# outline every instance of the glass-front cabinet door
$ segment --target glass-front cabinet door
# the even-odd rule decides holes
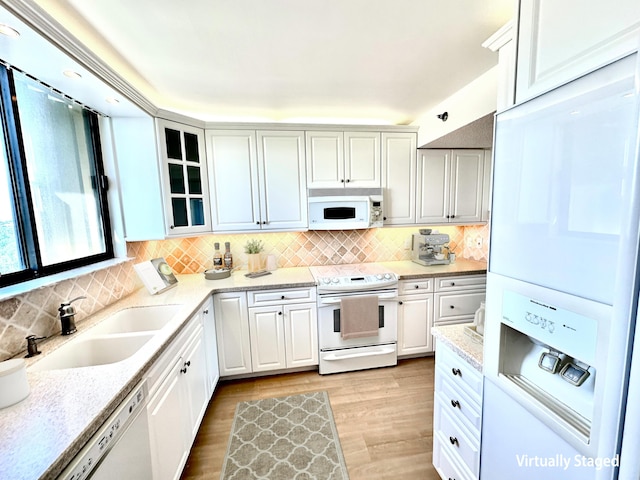
[[[205,149],[204,142],[204,130],[175,122],[159,119],[157,121],[160,153],[162,161],[165,203],[167,235],[171,236],[207,232],[211,232],[210,210]]]

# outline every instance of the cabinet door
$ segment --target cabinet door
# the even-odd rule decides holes
[[[249,321],[251,345],[252,368],[254,372],[273,370],[286,368],[286,361],[283,317],[284,313],[282,305],[273,307],[257,307],[249,309]]]
[[[482,222],[488,222],[490,219],[491,202],[492,180],[492,176],[493,152],[490,148],[489,150],[484,150],[484,173],[482,191],[482,197],[481,218]]]
[[[214,231],[237,231],[252,230],[259,228],[260,216],[260,209],[258,191],[258,170],[255,132],[248,130],[228,130],[224,131],[208,130],[206,134],[208,165],[212,188],[212,215]]]
[[[202,328],[199,328],[188,345],[183,356],[182,377],[186,391],[186,405],[183,407],[189,412],[187,425],[189,432],[189,443],[187,448],[191,448],[191,443],[195,438],[199,428],[200,423],[204,415],[209,399],[207,380],[207,369],[205,345]]]
[[[418,156],[418,184],[417,188],[418,200],[417,223],[448,223],[451,177],[451,150],[420,150]]]
[[[482,191],[484,176],[484,150],[453,150],[452,155],[452,183],[450,193],[450,201],[448,214],[450,222],[480,222],[482,218]]]
[[[307,214],[306,170],[303,144],[304,140],[302,132],[288,131],[257,131],[258,144],[260,203],[260,225],[263,230],[292,229],[306,229],[308,225]]]
[[[344,152],[345,164],[345,186],[350,187],[373,188],[379,188],[381,185],[381,163],[380,132],[345,132],[344,136],[345,154]]]
[[[519,103],[576,78],[627,54],[638,48],[638,32],[640,28],[640,11],[637,0],[617,0],[613,2],[586,2],[582,0],[521,0],[520,4],[517,53],[516,102]]]
[[[220,377],[218,359],[218,353],[216,337],[214,309],[213,304],[213,297],[211,297],[201,306],[203,329],[205,343],[207,370],[207,378],[208,396],[210,398],[214,391]]]
[[[176,235],[211,232],[211,219],[204,138],[204,130],[174,122],[158,119],[157,124],[160,152],[163,166],[164,192],[166,207],[167,235]],[[138,179],[144,182],[148,179]]]
[[[152,461],[153,478],[159,480],[175,480],[179,478],[183,467],[187,459],[189,450],[187,446],[188,424],[185,406],[186,400],[181,371],[183,367],[184,359],[181,355],[175,362],[173,367],[169,374],[150,401],[147,407],[149,422],[149,430]]]
[[[288,368],[313,365],[318,365],[317,311],[316,307],[316,303],[306,303],[304,304],[297,304],[285,305],[284,310],[285,343],[286,357],[286,365]]]
[[[416,151],[417,134],[413,133],[382,133],[382,183],[384,199],[384,223],[389,225],[406,224],[412,224],[416,222]]]
[[[157,130],[153,117],[146,116],[138,118],[110,118],[112,134],[112,140],[118,172],[118,189],[122,205],[125,241],[139,241],[165,239],[167,226],[163,197],[163,184],[164,164],[158,161]]]
[[[218,356],[221,376],[247,373],[251,373],[251,356],[246,294],[242,292],[234,292],[232,293],[222,293],[214,295],[215,315],[215,321],[217,337]]]
[[[307,131],[305,135],[306,141],[307,179],[307,188],[332,188],[343,187],[345,178],[344,169],[344,137],[342,132],[320,131]]]
[[[431,329],[433,322],[433,295],[416,295],[412,297],[403,297],[400,303],[398,313],[398,355],[403,355],[433,352]]]

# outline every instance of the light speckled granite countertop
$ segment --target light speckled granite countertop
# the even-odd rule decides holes
[[[144,378],[154,362],[177,336],[195,311],[212,294],[221,292],[314,286],[315,282],[307,267],[277,269],[270,275],[253,279],[245,278],[245,271],[234,272],[229,278],[220,280],[206,280],[202,274],[178,275],[178,285],[158,295],[151,295],[143,288],[77,324],[78,333],[68,337],[56,336],[42,342],[39,346],[44,355],[27,360],[27,375],[31,391],[28,397],[20,403],[0,410],[0,430],[2,434],[0,445],[0,478],[12,480],[46,478],[55,478],[73,458],[132,389]],[[166,304],[182,305],[179,312],[170,323],[130,358],[115,364],[92,367],[36,372],[28,367],[50,352],[78,336],[114,313],[125,308]],[[426,267],[409,261],[387,262],[382,264],[398,274],[400,279],[486,273],[486,263],[459,259],[455,264]]]
[[[401,280],[415,279],[442,276],[453,276],[479,274],[486,274],[487,268],[486,262],[463,259],[458,258],[455,263],[446,265],[440,265],[424,266],[411,261],[380,262],[378,263],[389,268],[397,274]]]
[[[457,324],[453,325],[439,326],[432,328],[432,333],[435,338],[448,346],[477,370],[482,374],[483,362],[483,344],[475,341],[464,331],[464,327],[472,324]]]

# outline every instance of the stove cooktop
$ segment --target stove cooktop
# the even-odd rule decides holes
[[[313,266],[309,268],[316,281],[319,293],[333,292],[360,291],[390,288],[396,288],[398,280],[396,274],[388,269],[376,263],[366,263],[364,264],[351,264],[320,266]]]

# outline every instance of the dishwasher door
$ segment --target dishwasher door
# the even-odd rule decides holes
[[[152,472],[148,423],[146,408],[148,394],[145,381],[139,383],[57,479],[62,480],[83,480],[87,479],[98,480],[130,479],[141,480],[152,480]]]

